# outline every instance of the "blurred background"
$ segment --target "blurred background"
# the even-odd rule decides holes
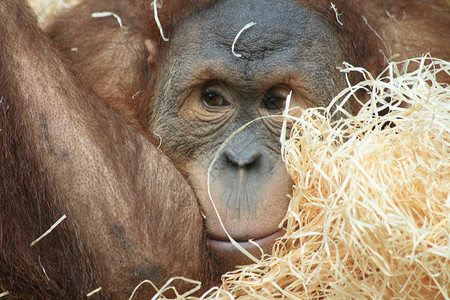
[[[39,18],[40,23],[43,24],[52,16],[62,9],[68,8],[82,1],[80,0],[29,0],[30,5],[35,11]]]

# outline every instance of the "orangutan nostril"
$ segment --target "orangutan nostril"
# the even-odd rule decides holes
[[[258,149],[252,148],[247,149],[243,149],[239,152],[233,149],[229,148],[228,148],[224,150],[224,154],[228,161],[236,165],[241,168],[243,168],[256,164],[259,159],[262,155],[260,151]]]

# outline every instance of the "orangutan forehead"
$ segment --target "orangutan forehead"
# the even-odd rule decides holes
[[[226,47],[231,47],[234,43],[236,48],[254,54],[288,48],[292,48],[301,45],[303,49],[319,44],[326,46],[335,35],[332,29],[317,15],[307,8],[294,1],[286,0],[247,0],[243,1],[233,0],[223,0],[212,6],[191,16],[178,31],[183,33],[183,40],[205,45],[215,41]],[[249,27],[251,23],[255,24]]]

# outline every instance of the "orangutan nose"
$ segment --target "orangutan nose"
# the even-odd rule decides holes
[[[227,148],[224,150],[224,154],[228,161],[237,166],[240,168],[245,168],[257,164],[257,163],[262,155],[260,151],[258,149],[252,148],[243,148],[239,149]]]

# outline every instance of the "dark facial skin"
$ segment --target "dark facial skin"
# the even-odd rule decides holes
[[[211,195],[225,227],[230,235],[245,248],[259,257],[260,251],[247,240],[252,239],[260,245],[266,253],[270,252],[274,239],[283,235],[278,226],[286,213],[292,184],[281,158],[279,138],[283,119],[279,116],[285,107],[285,97],[292,91],[291,107],[296,106],[303,108],[326,105],[345,84],[343,77],[336,68],[344,61],[336,34],[317,16],[298,4],[287,1],[255,0],[237,1],[230,0],[221,2],[209,9],[196,14],[183,23],[171,40],[156,86],[154,111],[166,113],[150,115],[150,128],[160,135],[166,147],[175,151],[172,156],[181,161],[181,169],[185,173],[197,196],[204,215],[209,246],[219,257],[224,269],[229,269],[240,263],[249,262],[229,241],[219,222],[207,190],[207,178],[208,168],[222,143],[237,130],[249,122],[263,116],[276,116],[256,121],[235,135],[219,155],[211,171],[210,178]],[[242,56],[237,58],[232,52],[232,44],[239,31],[251,21],[257,24],[241,33],[235,45],[235,53]]]

